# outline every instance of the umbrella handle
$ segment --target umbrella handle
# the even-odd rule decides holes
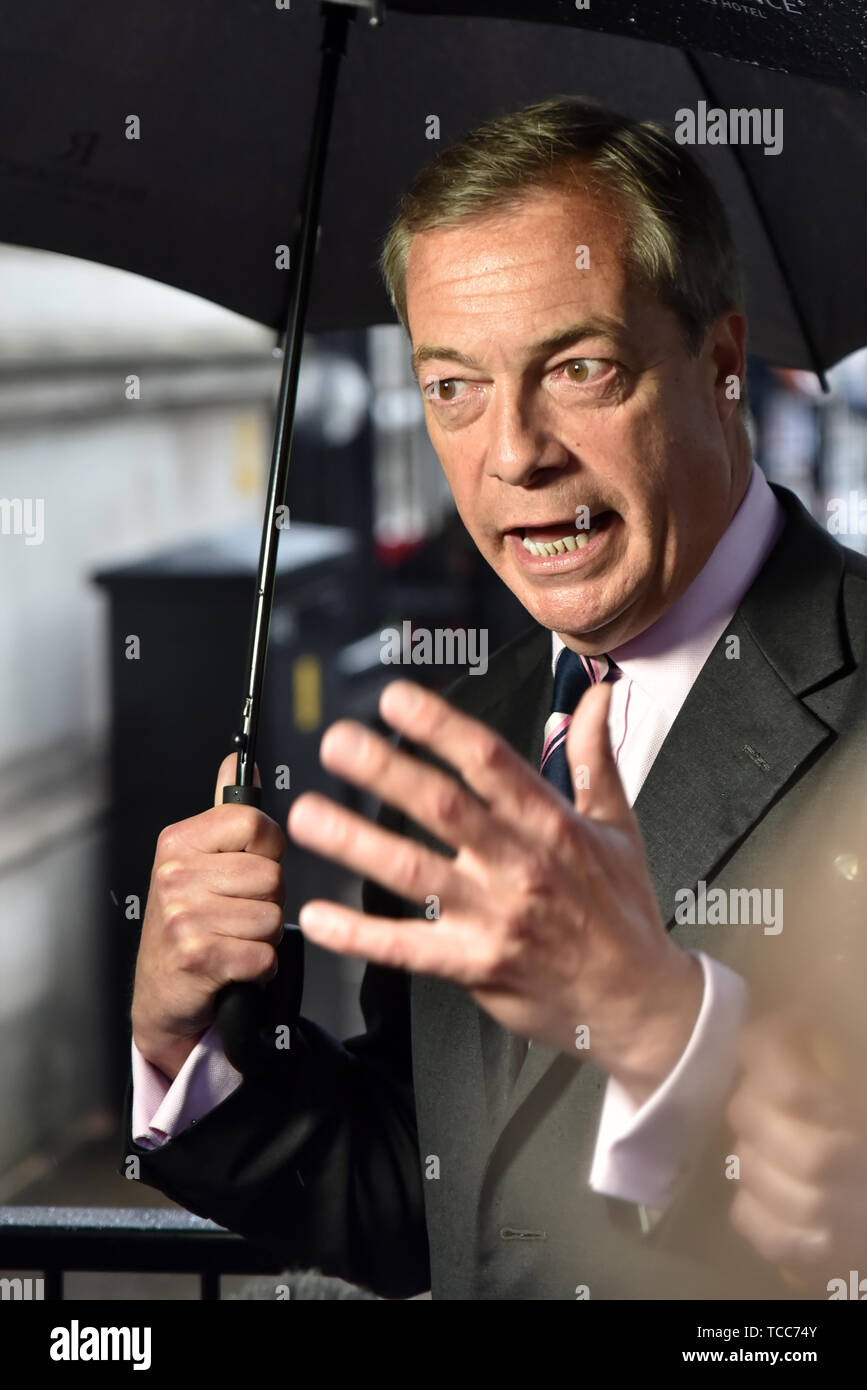
[[[264,985],[250,982],[235,982],[224,986],[217,997],[215,1008],[215,1024],[225,1053],[232,1066],[246,1077],[279,1055],[275,1029],[294,1028],[300,1009],[304,970],[303,935],[297,926],[286,926],[278,952],[278,977]],[[258,807],[261,802],[261,788],[257,786],[230,785],[223,788],[223,803],[244,804]],[[273,988],[279,977],[280,989]]]

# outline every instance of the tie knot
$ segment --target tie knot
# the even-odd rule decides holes
[[[616,679],[620,672],[616,664],[607,655],[585,656],[574,653],[571,649],[564,647],[557,660],[554,675],[552,699],[552,711],[567,713],[571,715],[584,692],[592,685]]]

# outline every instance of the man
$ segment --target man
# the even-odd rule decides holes
[[[867,1246],[865,1125],[854,1083],[816,1061],[813,1026],[774,985],[799,941],[785,845],[805,816],[839,807],[844,770],[864,755],[867,563],[830,540],[785,489],[771,489],[752,459],[742,400],[746,323],[726,216],[706,178],[667,134],[576,101],[552,101],[499,118],[436,158],[405,197],[382,254],[386,281],[410,339],[429,430],[467,531],[536,624],[443,699],[401,681],[385,690],[380,712],[402,738],[397,748],[352,722],[334,725],[321,744],[325,767],[383,798],[377,827],[312,793],[295,800],[287,825],[294,840],[365,875],[364,914],[330,903],[306,904],[300,926],[313,941],[369,960],[362,993],[367,1033],[342,1045],[302,1018],[288,1054],[244,1080],[228,1066],[212,1027],[214,996],[226,981],[271,978],[282,931],[281,830],[255,809],[221,805],[163,832],[157,850],[133,996],[134,1102],[126,1144],[147,1180],[195,1211],[276,1244],[290,1265],[314,1265],[387,1295],[480,1298],[778,1296],[793,1286],[813,1290]],[[746,899],[763,907],[751,924],[728,909]],[[834,759],[846,734],[855,754]],[[785,933],[777,892],[791,907]]]

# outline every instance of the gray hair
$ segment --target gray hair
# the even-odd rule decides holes
[[[401,200],[383,245],[379,265],[392,303],[407,333],[406,273],[411,242],[419,231],[456,225],[480,214],[517,207],[528,191],[552,186],[580,172],[594,195],[611,198],[627,217],[627,253],[630,269],[678,318],[688,350],[696,356],[711,323],[724,311],[743,308],[744,293],[735,249],[724,207],[709,177],[668,131],[653,122],[633,120],[581,97],[550,99],[489,120],[441,152],[421,170]],[[746,386],[743,382],[741,406],[745,407]]]

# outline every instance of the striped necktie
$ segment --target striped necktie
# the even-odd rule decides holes
[[[605,681],[615,681],[621,673],[619,667],[604,655],[591,657],[580,656],[564,646],[557,659],[553,684],[552,711],[545,725],[540,770],[542,776],[553,783],[569,800],[574,800],[574,790],[566,759],[566,740],[574,711],[581,697],[590,686]]]

